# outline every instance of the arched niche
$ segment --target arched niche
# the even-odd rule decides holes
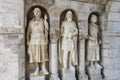
[[[100,16],[101,18],[101,13],[96,11],[97,12],[93,12],[89,15],[88,20],[88,26],[90,23],[90,19],[92,14],[96,15],[97,16],[97,20],[96,24],[99,26],[98,29],[100,33],[100,36],[99,36],[102,41],[102,37],[101,39],[102,35],[101,32],[102,34],[102,28],[101,23],[102,25],[101,20]],[[88,27],[88,36],[89,34],[89,25]],[[101,49],[101,44],[100,47]]]
[[[91,67],[96,68],[98,69],[94,70],[94,73],[98,75],[96,76],[101,76],[102,78],[102,72],[103,66],[101,65],[102,55],[101,57],[102,52],[101,54],[102,50],[102,46],[101,48],[102,43],[102,39],[101,36],[102,38],[101,33],[102,29],[101,28],[101,23],[100,16],[101,16],[99,12],[93,12],[89,15],[88,20],[88,37],[86,41],[86,62],[89,62],[87,64],[87,68],[86,68],[89,80],[90,79],[92,79],[91,73],[92,74],[90,70]],[[91,19],[92,17],[92,21]]]
[[[72,20],[75,22],[77,30],[78,30],[78,34],[79,34],[78,25],[77,21],[78,22],[76,14],[74,10],[72,9],[67,9],[63,11],[60,16],[60,18],[59,27],[61,32],[61,26],[63,21],[65,21],[65,17],[67,12],[70,11],[71,11],[73,15],[72,19],[73,18]],[[77,65],[78,65],[78,51],[79,53],[78,48],[79,44],[78,46],[79,40],[78,41],[79,37],[78,39],[79,36],[77,34],[75,44],[75,50],[74,48],[75,54],[75,65]],[[59,46],[58,44],[59,48],[59,52],[60,54],[61,46],[61,42],[62,38],[60,36],[59,42]],[[60,65],[59,68],[59,73],[61,73],[60,69],[61,71],[61,65],[59,64]],[[76,70],[76,66],[75,66],[75,70]],[[68,55],[68,57],[69,57],[69,56]],[[60,76],[61,76],[61,75],[60,74]],[[75,76],[76,76],[76,75],[75,74]]]
[[[47,20],[49,27],[50,30],[50,21],[49,14],[47,10],[48,9],[46,9],[43,7],[39,5],[37,5],[30,7],[30,9],[28,11],[26,16],[24,17],[26,17],[26,21],[24,22],[26,22],[25,29],[25,64],[26,62],[25,67],[26,71],[25,69],[26,75],[26,80],[29,80],[30,74],[30,72],[34,72],[34,66],[35,68],[34,64],[30,64],[29,62],[29,58],[28,51],[27,41],[26,36],[27,38],[27,32],[28,26],[30,21],[34,18],[33,11],[36,7],[40,9],[41,9],[42,14],[41,12],[41,18],[45,19],[44,18],[44,17],[46,14],[48,18],[47,19]],[[49,42],[48,43],[48,47],[47,49],[48,53],[48,57],[49,55]],[[49,69],[48,66],[49,66],[47,61],[47,69]],[[49,29],[48,31],[48,36],[49,34]],[[48,41],[49,41],[49,35],[48,37]]]
[[[97,16],[97,22],[94,24],[98,25],[99,34],[101,35],[97,36],[100,38],[101,42],[101,44],[99,44],[99,50],[100,48],[99,52],[100,56],[100,61],[99,62],[101,65],[102,55],[101,57],[102,53],[101,55],[102,47],[102,31],[101,20],[100,16],[101,18],[101,13],[96,11],[95,11],[91,13],[90,12],[88,19],[88,37],[90,33],[89,30],[90,32],[89,28],[90,29],[89,25],[91,22],[90,21],[91,17],[93,14]],[[86,57],[86,61],[87,59],[87,44],[88,40],[87,38],[86,42],[85,46],[86,44],[86,51],[85,49]],[[88,63],[87,64],[88,66]]]

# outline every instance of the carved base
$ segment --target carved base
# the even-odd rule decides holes
[[[88,80],[88,76],[86,75],[79,75],[79,80]]]
[[[46,80],[47,75],[37,75],[31,74],[30,76],[30,80]]]
[[[63,80],[76,80],[75,73],[75,71],[67,71],[66,73],[62,73],[61,78]]]
[[[89,67],[88,66],[87,70],[89,77],[90,80],[102,80],[101,69],[102,68]]]
[[[60,80],[60,77],[59,79],[58,74],[51,74],[50,76],[50,80]]]

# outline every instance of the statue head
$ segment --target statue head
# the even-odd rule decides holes
[[[72,21],[72,19],[73,15],[71,11],[70,10],[66,12],[66,16],[65,17],[66,20]]]
[[[40,18],[41,16],[41,10],[39,8],[35,8],[33,11],[34,15],[36,18]]]
[[[97,16],[94,14],[92,14],[90,20],[91,23],[96,23],[97,21]]]

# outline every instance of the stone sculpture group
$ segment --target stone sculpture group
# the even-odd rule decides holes
[[[35,66],[34,73],[31,73],[33,77],[34,76],[45,76],[49,74],[49,72],[46,65],[47,65],[47,60],[49,64],[49,59],[48,55],[50,54],[48,50],[49,43],[50,43],[49,35],[50,31],[49,32],[50,27],[47,20],[48,18],[49,17],[45,14],[43,19],[42,17],[42,11],[40,8],[36,7],[33,11],[34,17],[29,22],[28,28],[27,31],[27,45],[29,57],[29,63],[34,64]],[[67,10],[65,14],[64,19],[65,20],[61,21],[59,34],[57,38],[59,39],[56,42],[58,41],[59,45],[58,56],[58,62],[60,62],[59,70],[58,71],[62,80],[76,80],[76,75],[75,77],[76,71],[76,60],[79,57],[74,55],[79,54],[74,51],[78,49],[76,44],[78,39],[79,30],[78,30],[76,22],[73,19],[73,14],[71,10]],[[98,23],[97,25],[98,20],[98,16],[94,14],[92,14],[90,18],[90,22],[88,26],[88,34],[86,52],[86,61],[90,62],[89,63],[87,67],[88,76],[90,77],[90,80],[96,80],[92,77],[95,75],[92,75],[93,70],[95,70],[95,72],[93,73],[98,72],[98,71],[101,72],[102,67],[100,64],[100,44],[102,44],[100,30]],[[101,76],[101,74],[99,73],[98,74],[96,73],[96,76]],[[32,79],[31,77],[31,80],[35,80],[37,79]],[[44,80],[42,77],[40,80]],[[53,66],[56,67],[58,66]],[[56,34],[55,32],[54,34]],[[77,49],[75,49],[76,47]],[[55,80],[57,80],[56,78]]]

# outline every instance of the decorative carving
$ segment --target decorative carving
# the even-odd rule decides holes
[[[30,59],[30,63],[35,63],[36,69],[34,73],[34,75],[39,75],[40,73],[39,63],[41,63],[41,73],[42,75],[47,74],[48,74],[48,72],[46,68],[46,61],[48,61],[48,54],[47,50],[48,42],[48,26],[47,17],[45,14],[44,18],[45,19],[41,18],[41,13],[42,15],[41,9],[40,9],[36,7],[33,11],[34,17],[29,23],[28,29],[27,32],[27,38],[28,52]]]
[[[59,28],[58,30],[55,26],[54,28],[51,28],[50,33],[50,39],[52,43],[54,43],[58,41],[59,37]]]

